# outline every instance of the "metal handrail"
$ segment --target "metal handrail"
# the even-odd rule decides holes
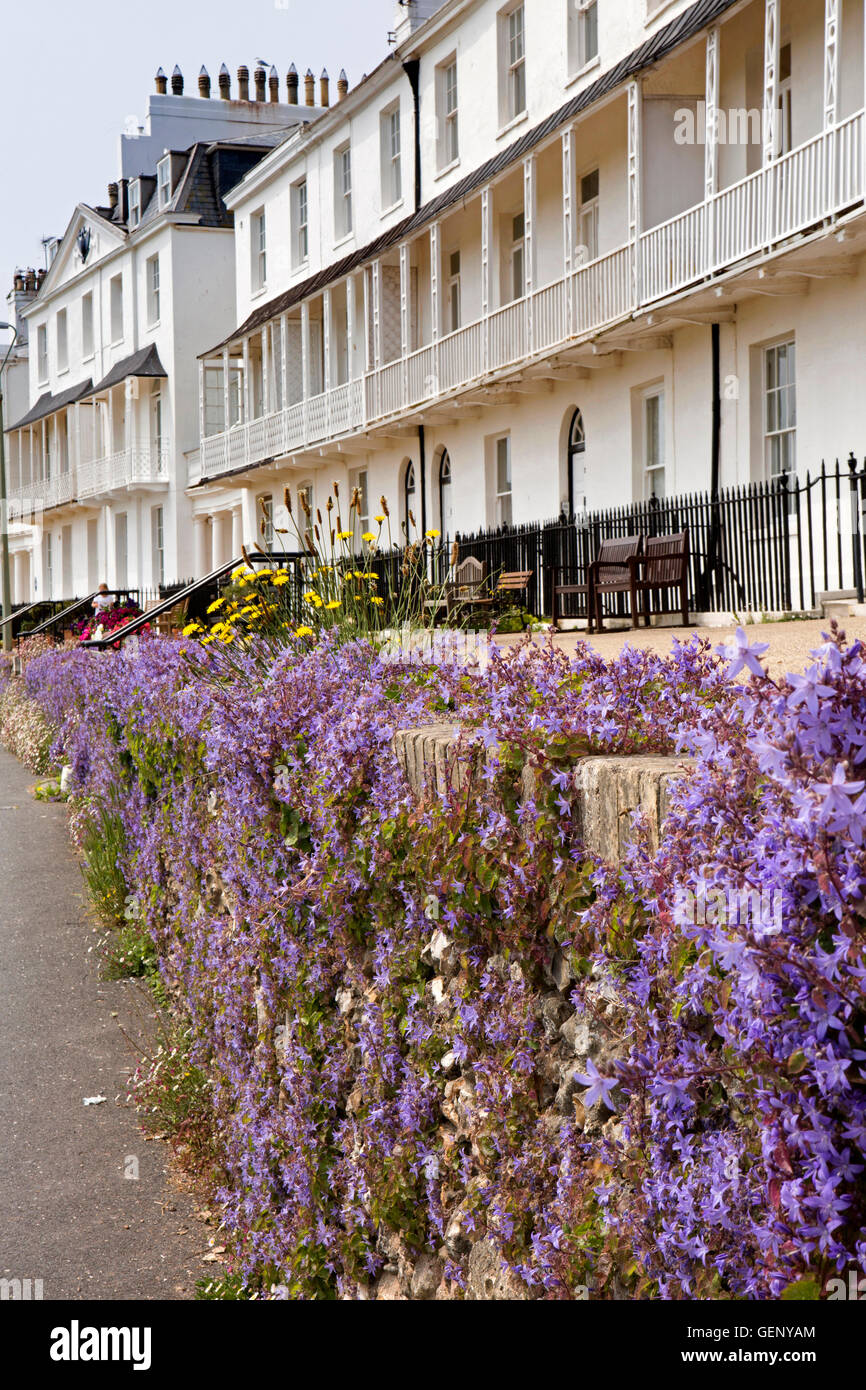
[[[233,559],[164,599],[149,610],[136,616],[129,623],[97,640],[92,639],[82,642],[80,646],[100,650],[113,648],[151,624],[158,617],[185,602],[199,592],[215,585],[240,566],[248,564],[269,564],[301,560],[305,557],[299,552],[269,552],[255,550]]]
[[[30,631],[27,636],[40,635],[49,631],[83,609],[96,598],[100,591],[96,590],[81,599],[74,600],[72,604],[68,606]],[[138,589],[116,588],[109,591],[112,595],[130,597],[139,593]]]
[[[25,605],[21,605],[5,618],[0,618],[0,629],[9,624],[13,624],[18,620],[22,620],[27,614],[51,601],[43,599],[39,599],[31,602]]]

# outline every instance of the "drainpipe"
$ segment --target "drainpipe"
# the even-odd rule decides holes
[[[422,196],[421,167],[420,91],[420,60],[415,58],[405,60],[403,67],[411,87],[413,99],[414,127],[414,152],[415,168],[414,189],[415,209],[416,213],[421,206]]]
[[[402,64],[411,88],[413,100],[414,134],[414,203],[416,212],[420,209],[422,200],[420,114],[420,59],[411,57]],[[425,432],[423,424],[419,424],[418,430],[419,446],[419,477],[421,504],[421,533],[426,534],[427,522],[426,453]]]
[[[720,515],[718,503],[720,487],[721,421],[720,324],[714,322],[711,326],[712,342],[712,405],[711,428],[711,470],[710,491],[712,508],[705,566],[699,578],[697,589],[698,601],[704,611],[708,611],[711,598],[711,580],[718,567],[720,538]]]

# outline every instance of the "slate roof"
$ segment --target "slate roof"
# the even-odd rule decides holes
[[[130,377],[166,378],[167,374],[161,363],[157,349],[155,344],[150,344],[116,363],[102,380],[88,394],[96,394],[113,386]]]
[[[78,401],[92,393],[92,378],[57,394],[45,392],[29,410],[15,423],[6,427],[7,433],[32,424],[61,409]]]
[[[470,173],[374,240],[257,308],[233,333],[199,356],[207,357],[242,335],[262,326],[269,320],[344,277],[363,264],[381,254],[476,192],[505,169],[521,159],[558,129],[631,78],[665,57],[682,43],[695,36],[741,0],[698,0],[695,4],[662,28],[620,62],[539,124]]]

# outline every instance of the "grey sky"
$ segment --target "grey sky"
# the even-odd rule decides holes
[[[5,298],[16,266],[43,265],[42,236],[62,234],[77,202],[105,203],[108,183],[117,176],[117,139],[128,115],[142,116],[159,65],[169,74],[176,63],[184,73],[186,94],[197,95],[197,76],[202,63],[210,72],[214,92],[221,61],[228,65],[235,89],[237,67],[244,62],[252,70],[257,57],[277,65],[284,97],[286,71],[293,60],[301,74],[310,66],[317,76],[325,66],[332,79],[332,95],[340,67],[345,67],[352,86],[388,53],[387,36],[397,10],[396,0],[195,0],[149,0],[145,6],[122,0],[41,0],[0,0],[0,317],[5,317]]]

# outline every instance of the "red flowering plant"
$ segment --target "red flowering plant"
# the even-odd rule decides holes
[[[134,600],[128,599],[100,613],[93,613],[76,620],[71,626],[71,632],[83,642],[90,639],[100,626],[105,636],[123,627],[142,611]]]

